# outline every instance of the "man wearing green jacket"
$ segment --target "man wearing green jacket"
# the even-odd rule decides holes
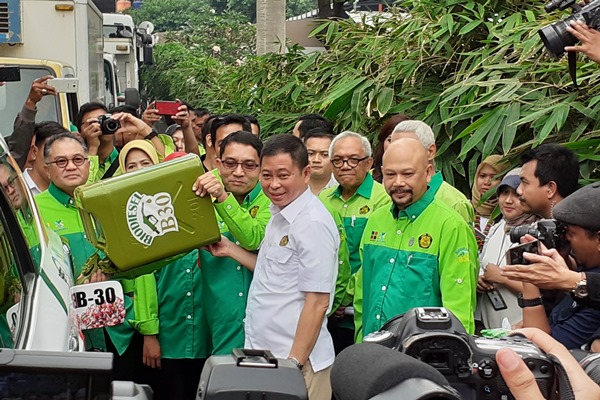
[[[475,219],[475,213],[472,205],[465,195],[444,180],[440,171],[435,172],[435,165],[434,161],[437,150],[433,131],[430,126],[421,121],[415,120],[407,120],[399,123],[394,129],[391,140],[393,141],[403,138],[410,138],[419,141],[425,149],[427,153],[429,162],[434,170],[434,173],[429,184],[430,189],[435,193],[435,197],[449,206],[462,216],[465,221],[472,226]]]
[[[351,269],[351,273],[355,274],[360,268],[361,264],[359,252],[360,240],[369,217],[375,210],[381,207],[387,208],[391,202],[382,185],[375,181],[369,171],[372,167],[371,146],[368,139],[354,132],[347,131],[341,133],[332,140],[329,150],[334,175],[339,184],[321,192],[319,196],[328,209],[336,211],[341,217],[344,225]],[[334,315],[341,318],[335,323],[329,326],[335,346],[336,354],[353,343],[354,335],[353,330],[354,326],[351,313],[346,311],[345,307],[351,302],[354,291],[354,278],[350,278],[347,297]]]
[[[209,171],[197,179],[193,189],[200,196],[211,195],[214,200],[216,214],[221,234],[242,247],[251,251],[257,250],[264,237],[265,229],[271,215],[269,210],[270,200],[266,197],[258,183],[260,155],[263,143],[254,135],[249,132],[240,131],[227,135],[222,141],[217,162],[219,175]],[[233,348],[242,348],[244,344],[244,321],[248,292],[253,274],[232,258],[224,257],[215,257],[205,250],[200,251],[200,267],[202,271],[203,289],[203,296],[213,348],[213,354],[230,354]]]
[[[433,168],[422,145],[417,140],[404,138],[393,142],[384,155],[382,169],[384,186],[393,203],[392,208],[380,208],[372,214],[366,226],[361,242],[362,273],[358,281],[355,296],[355,307],[358,338],[378,330],[390,319],[414,307],[433,306],[444,306],[453,312],[471,334],[474,330],[474,313],[476,302],[477,264],[477,244],[472,230],[459,214],[438,199],[428,185],[433,174]]]
[[[73,199],[73,193],[76,187],[85,183],[89,175],[89,159],[86,147],[79,138],[70,133],[62,133],[51,137],[47,140],[44,151],[46,167],[51,182],[49,188],[35,197],[36,202],[45,225],[68,240],[74,264],[74,277],[80,276],[85,261],[97,250],[87,240],[84,233],[83,225]],[[110,340],[105,340],[102,329],[86,330],[86,349],[112,350],[115,354],[114,369],[114,378],[120,380],[130,380],[135,378],[136,371],[133,366],[141,363],[141,354],[136,353],[137,349],[130,345],[134,335],[134,329],[127,321],[119,325],[106,328],[107,335]],[[126,319],[133,319],[133,307],[131,297],[125,295],[125,303],[127,314]],[[133,285],[128,286],[126,281],[122,281],[124,293],[129,294],[133,292]]]

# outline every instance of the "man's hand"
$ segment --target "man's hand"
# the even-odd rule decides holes
[[[153,107],[155,107],[155,103],[153,101],[143,113],[142,115],[142,119],[148,126],[152,128],[156,122],[160,121],[161,117],[158,113],[158,110]]]
[[[228,195],[223,185],[219,180],[213,173],[209,171],[197,178],[197,179],[192,188],[196,195],[200,197],[204,197],[208,194],[215,198],[217,203],[221,203],[227,199]]]
[[[548,354],[552,354],[560,360],[566,371],[574,392],[576,400],[600,399],[600,387],[591,380],[566,348],[550,336],[538,329],[532,328],[526,328],[515,332],[523,334]],[[521,358],[512,349],[504,348],[497,352],[496,359],[502,376],[516,400],[544,400],[543,396],[539,389],[532,373]]]
[[[567,27],[567,31],[580,41],[580,45],[570,46],[565,47],[565,51],[572,51],[581,52],[594,62],[600,64],[600,32],[594,29],[589,27],[584,23],[580,21],[571,21],[571,25]]]
[[[501,268],[498,266],[494,264],[490,263],[488,263],[485,269],[484,277],[487,282],[496,283],[501,283],[505,280],[504,279],[501,274]]]
[[[161,351],[160,344],[156,335],[144,335],[143,356],[143,364],[151,368],[161,368]]]
[[[237,246],[226,237],[221,234],[221,239],[219,242],[208,245],[206,248],[212,256],[217,257],[230,257],[235,247]]]
[[[178,111],[172,118],[176,123],[180,125],[183,130],[184,130],[191,126],[191,118],[190,114],[186,105],[182,104],[179,108],[178,106]],[[178,98],[176,101],[181,102]]]
[[[120,121],[121,127],[114,133],[134,133],[140,135],[144,137],[148,135],[151,131],[150,127],[140,119],[131,114],[122,112],[124,113],[116,113],[112,115],[112,118]]]
[[[581,274],[569,269],[565,261],[560,255],[556,249],[549,249],[542,248],[541,255],[530,253],[524,253],[524,258],[531,262],[531,265],[507,265],[502,268],[501,275],[509,279],[533,284],[539,288],[544,289],[550,289],[571,290],[581,278]]]
[[[345,314],[346,306],[342,305],[340,305],[337,310],[333,313],[332,313],[330,317],[337,320],[344,318]]]
[[[111,275],[108,275],[99,269],[96,271],[86,279],[84,280],[82,284],[86,284],[93,283],[108,281],[111,277]],[[78,282],[82,277],[83,279],[83,275],[80,275],[77,279]]]
[[[81,136],[87,144],[89,153],[91,155],[97,155],[100,144],[100,138],[102,137],[102,133],[98,118],[94,117],[95,118],[90,118],[83,122],[81,132],[80,131]]]
[[[47,84],[47,81],[54,76],[49,75],[38,78],[34,80],[31,87],[27,98],[25,103],[25,107],[31,110],[35,110],[38,102],[41,101],[44,96],[57,94],[55,88]]]

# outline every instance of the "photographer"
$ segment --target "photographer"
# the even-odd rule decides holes
[[[587,290],[587,273],[600,273],[600,205],[597,200],[600,193],[600,183],[595,183],[578,190],[553,208],[554,219],[566,226],[565,240],[569,243],[572,255],[576,261],[577,271],[570,271],[565,261],[555,248],[549,250],[542,246],[541,255],[524,253],[524,257],[533,264],[506,266],[501,273],[506,277],[524,282],[521,304],[523,308],[523,325],[542,329],[569,348],[576,348],[590,341],[600,326],[600,310],[592,308],[586,302],[589,297]],[[549,322],[544,312],[540,289],[554,289],[571,291],[572,297],[580,302],[575,302],[568,295],[552,310]],[[532,236],[525,236],[525,240],[532,241]]]
[[[536,329],[523,329],[516,332],[524,335],[530,340],[536,344],[545,352],[558,358],[565,369],[573,390],[574,398],[578,400],[596,399],[600,398],[600,388],[584,371],[566,348],[544,333]],[[520,356],[511,349],[505,348],[497,352],[496,359],[502,376],[516,400],[541,400],[543,397],[533,374]]]

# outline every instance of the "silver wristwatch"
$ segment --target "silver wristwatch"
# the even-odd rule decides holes
[[[583,279],[578,282],[577,283],[575,287],[572,291],[573,296],[580,299],[585,299],[588,297],[587,280]]]

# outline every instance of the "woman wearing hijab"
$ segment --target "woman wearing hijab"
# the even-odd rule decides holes
[[[480,256],[480,275],[478,283],[478,291],[483,292],[478,307],[481,312],[481,320],[485,328],[498,328],[502,326],[502,320],[506,317],[511,325],[517,324],[522,318],[522,312],[517,303],[517,295],[522,289],[522,283],[511,281],[500,274],[501,269],[506,263],[506,251],[512,245],[509,232],[512,227],[534,222],[538,218],[533,215],[524,213],[516,191],[520,183],[519,175],[521,168],[516,168],[507,173],[501,183],[497,186],[496,193],[500,209],[502,213],[502,219],[491,227]]]
[[[494,188],[499,184],[499,180],[495,177],[506,167],[501,162],[503,156],[497,155],[491,155],[482,161],[477,168],[473,185],[471,202],[475,210],[475,220],[474,225],[480,253],[481,252],[485,238],[494,222],[491,218],[491,214],[498,203],[498,200],[495,193],[484,201],[485,195],[489,190]]]
[[[198,250],[194,250],[152,274],[144,275],[135,280],[134,310],[136,320],[131,322],[144,337],[143,353],[142,357],[144,365],[159,370],[157,379],[152,382],[155,399],[194,399],[204,363],[211,351],[209,334],[201,298],[201,273],[198,267]],[[134,140],[124,146],[119,156],[120,165],[124,173],[128,173],[158,164],[159,157],[153,145],[146,140]],[[187,154],[176,151],[164,158],[165,162]]]

